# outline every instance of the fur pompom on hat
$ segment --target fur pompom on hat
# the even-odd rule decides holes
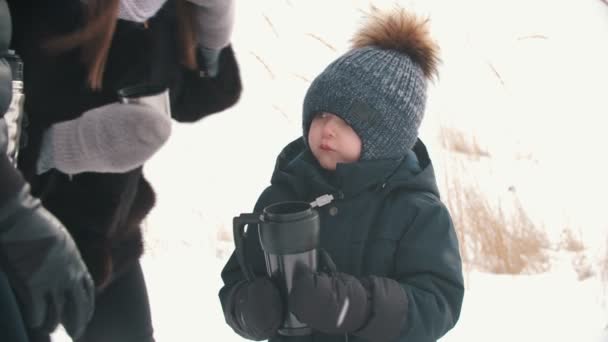
[[[329,112],[337,115],[346,121],[355,131],[362,141],[361,160],[388,159],[401,158],[411,149],[416,142],[426,103],[427,82],[436,76],[439,62],[439,49],[436,43],[431,39],[427,25],[429,20],[420,18],[401,8],[383,11],[373,8],[366,19],[365,23],[353,36],[351,49],[326,67],[313,81],[306,94],[303,105],[303,128],[305,141],[313,117],[320,112]]]

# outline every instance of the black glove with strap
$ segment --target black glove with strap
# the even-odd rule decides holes
[[[31,196],[29,186],[25,184],[22,189],[9,200],[0,204],[0,265],[7,275],[21,304],[24,320],[28,327],[45,332],[51,333],[60,322],[71,337],[78,338],[83,332],[93,313],[95,292],[93,282],[72,238],[62,224],[42,206],[39,200]]]
[[[268,339],[276,334],[283,321],[285,309],[279,290],[273,282],[267,277],[257,277],[252,281],[244,280],[234,285],[228,294],[226,303],[223,309],[226,321],[233,329],[237,333],[241,336],[247,339],[259,341]]]
[[[289,303],[295,316],[302,322],[319,331],[330,334],[336,334],[356,331],[366,323],[371,311],[371,304],[367,290],[357,278],[344,273],[327,274],[320,272],[314,272],[306,267],[299,267],[294,277],[292,290],[289,296]]]
[[[359,278],[344,273],[334,272],[314,272],[306,267],[298,267],[294,276],[293,287],[289,297],[289,303],[294,315],[301,321],[315,330],[330,334],[341,334],[350,333],[367,339],[371,341],[390,341],[398,337],[402,330],[406,319],[407,305],[407,297],[404,290],[398,282],[389,278],[370,276]]]

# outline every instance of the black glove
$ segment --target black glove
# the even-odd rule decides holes
[[[94,284],[72,238],[60,222],[41,206],[40,201],[31,196],[29,186],[25,185],[12,199],[0,206],[0,260],[21,304],[24,321],[29,328],[51,333],[60,322],[71,337],[77,338],[82,334],[93,313],[94,305]]]
[[[334,263],[326,252],[321,251],[321,268],[329,273],[313,272],[308,267],[298,267],[295,273],[292,290],[288,300],[293,314],[302,322],[314,329],[329,334],[337,334],[350,333],[371,341],[392,341],[400,335],[407,321],[407,296],[401,285],[396,281],[387,277],[368,276],[359,278],[343,273],[336,272]]]
[[[252,281],[244,281],[237,283],[228,295],[228,299],[224,308],[224,312],[226,321],[233,329],[237,333],[245,338],[258,341],[268,339],[276,334],[283,321],[285,309],[279,290],[271,280],[265,277],[257,277]]]
[[[292,290],[288,298],[290,307],[294,315],[302,322],[314,329],[325,333],[334,334],[354,332],[363,326],[370,315],[371,303],[368,297],[368,291],[358,279],[350,275],[342,273],[332,273],[314,272],[303,266],[297,268],[294,277]]]

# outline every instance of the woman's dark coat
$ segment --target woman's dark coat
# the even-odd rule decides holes
[[[200,77],[198,72],[185,69],[178,61],[178,53],[175,10],[175,0],[169,0],[157,15],[148,21],[147,26],[119,20],[108,56],[102,91],[92,91],[87,85],[87,71],[80,62],[78,48],[55,56],[42,49],[48,38],[72,32],[83,25],[82,0],[37,1],[31,0],[9,0],[14,22],[14,33],[12,46],[24,59],[25,110],[29,118],[27,129],[28,145],[20,151],[19,167],[32,185],[34,194],[40,196],[45,206],[64,223],[74,237],[98,286],[139,258],[143,250],[141,223],[155,203],[154,191],[143,175],[141,167],[125,173],[84,173],[71,176],[55,170],[38,176],[34,173],[43,131],[54,123],[76,118],[89,109],[118,101],[117,90],[127,86],[144,83],[160,84],[170,88],[172,117],[179,122],[192,122],[230,107],[238,101],[241,91],[239,70],[232,47],[226,47],[220,55],[220,74],[214,79]]]

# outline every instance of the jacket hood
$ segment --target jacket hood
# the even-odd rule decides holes
[[[439,198],[439,193],[432,164],[425,146],[420,139],[404,158],[398,159],[369,160],[346,164],[338,164],[335,171],[329,171],[321,168],[302,138],[298,138],[286,146],[277,158],[271,181],[273,185],[285,187],[292,191],[300,198],[313,199],[321,193],[330,193],[339,192],[346,197],[353,196],[365,190],[375,187],[387,188],[389,191],[397,188],[417,192],[430,192]]]

